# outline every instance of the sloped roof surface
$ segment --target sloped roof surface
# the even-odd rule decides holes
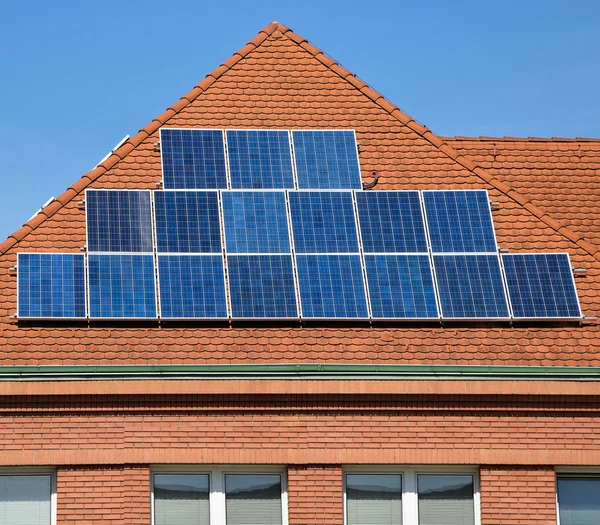
[[[533,191],[520,192],[524,185],[507,179],[505,173],[484,170],[485,158],[474,160],[453,147],[458,140],[439,138],[282,24],[273,23],[158,118],[140,131],[97,168],[86,175],[0,246],[0,357],[3,364],[83,364],[277,362],[318,362],[555,365],[600,366],[600,339],[597,326],[453,327],[339,325],[294,327],[260,326],[144,326],[94,323],[90,326],[20,325],[9,318],[16,311],[16,277],[10,269],[16,262],[17,251],[79,251],[85,244],[85,215],[79,203],[85,188],[155,188],[161,177],[160,153],[154,148],[160,127],[267,128],[352,128],[357,131],[363,173],[377,171],[382,175],[376,189],[485,188],[501,207],[493,213],[499,245],[512,251],[569,251],[575,266],[588,268],[588,276],[577,281],[584,314],[595,315],[598,309],[600,253],[596,243],[586,235],[586,228],[575,228],[568,212],[556,218]]]

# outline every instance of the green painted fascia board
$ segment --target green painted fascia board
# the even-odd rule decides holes
[[[85,365],[47,366],[0,366],[0,380],[35,380],[120,379],[198,378],[213,379],[233,378],[346,379],[458,379],[462,378],[482,379],[577,380],[595,381],[600,379],[600,367],[555,367],[533,366],[485,366],[437,365],[347,364],[221,364],[209,365],[205,364],[193,365],[101,365],[95,366]]]

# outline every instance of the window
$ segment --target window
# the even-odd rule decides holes
[[[559,525],[598,525],[600,522],[600,475],[570,474],[563,474],[557,476],[557,486],[558,520]]]
[[[153,525],[287,525],[287,502],[284,472],[270,469],[261,471],[233,467],[229,469],[213,469],[201,471],[162,471],[153,473]]]
[[[53,525],[55,512],[54,507],[54,478],[52,473],[37,474],[25,472],[0,474],[0,523],[15,525]]]
[[[446,525],[450,523],[454,525],[479,525],[479,498],[476,472],[463,470],[433,471],[426,469],[407,469],[399,470],[385,469],[380,471],[366,470],[360,468],[344,473],[345,525]]]

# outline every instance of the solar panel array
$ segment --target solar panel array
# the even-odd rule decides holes
[[[193,130],[162,129],[161,138],[165,190],[86,190],[87,254],[18,254],[18,318],[112,319],[373,319],[390,320],[581,319],[580,311],[568,254],[499,254],[486,190],[362,191],[355,138],[353,131]]]

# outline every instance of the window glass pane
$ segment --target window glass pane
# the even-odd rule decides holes
[[[282,525],[281,487],[280,475],[268,475],[252,474],[250,475],[226,475],[226,519],[227,525]]]
[[[346,503],[347,525],[402,525],[402,482],[401,475],[355,474],[347,474],[346,479]]]
[[[178,475],[156,474],[154,478],[154,525],[209,525],[209,475]]]
[[[418,475],[418,495],[419,525],[474,525],[474,500],[473,477],[469,475]]]
[[[596,525],[600,524],[600,478],[596,479],[568,479],[558,479],[558,498],[560,521],[560,525]]]
[[[34,476],[24,475],[16,476],[0,476],[0,525],[51,525],[51,475]]]

